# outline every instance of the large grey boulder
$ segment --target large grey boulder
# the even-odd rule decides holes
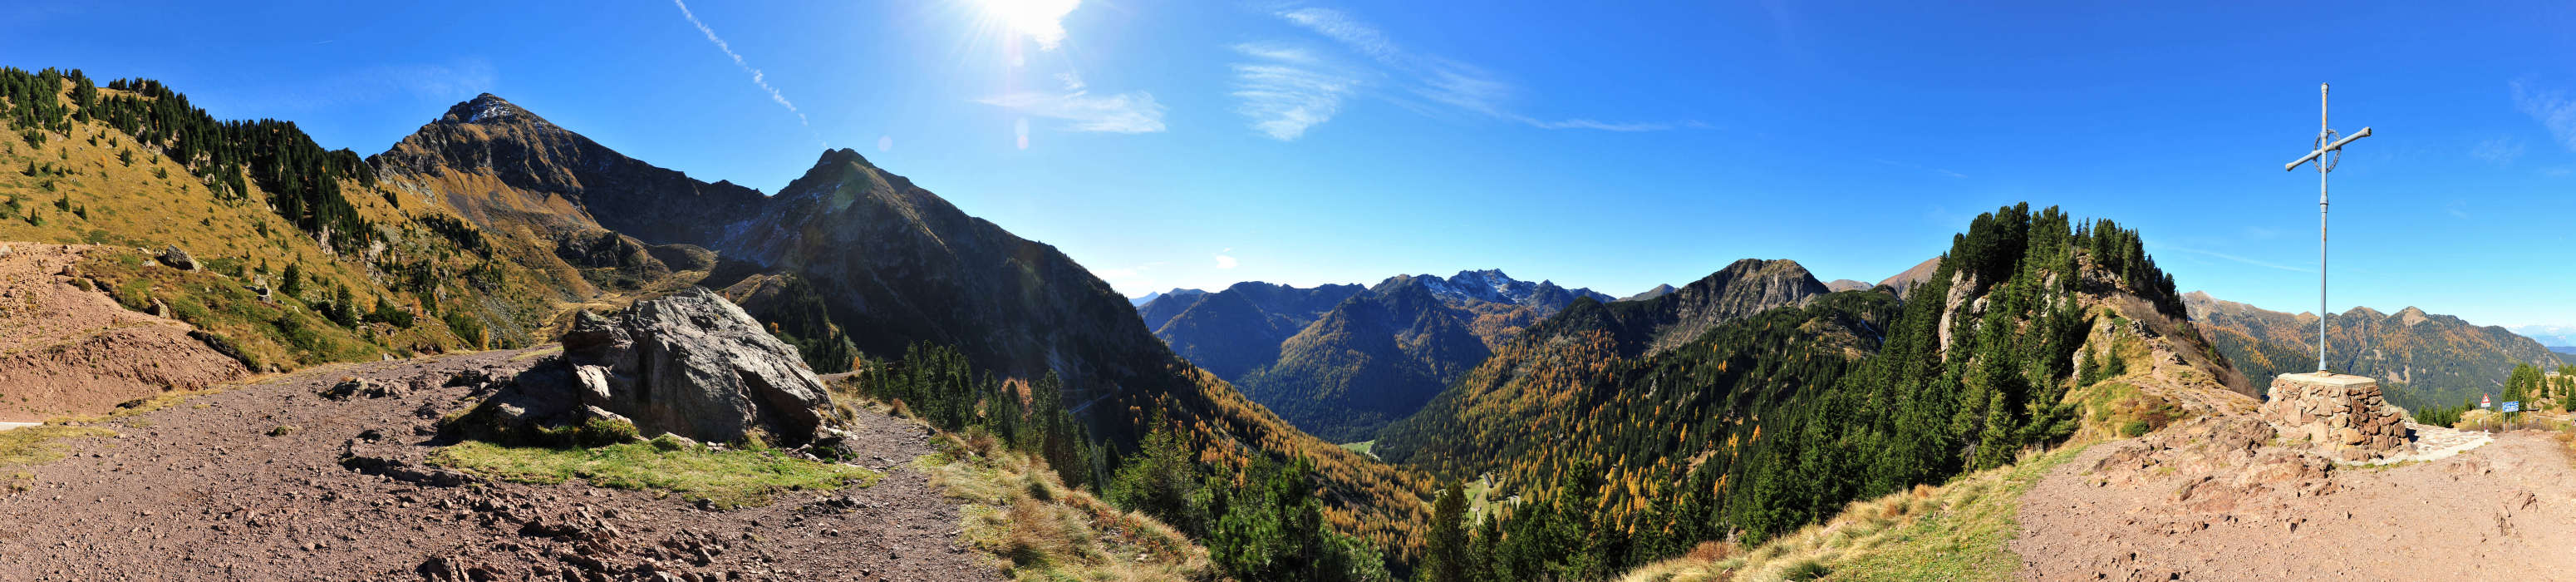
[[[624,312],[605,317],[582,312],[561,340],[565,352],[522,373],[483,406],[500,426],[566,427],[597,419],[628,420],[644,435],[670,433],[706,442],[735,442],[758,429],[774,445],[800,445],[814,439],[831,406],[825,386],[803,363],[794,348],[776,339],[743,310],[704,288],[694,287],[665,297],[639,302]]]
[[[190,254],[175,245],[171,245],[158,257],[159,261],[172,267],[184,270],[198,270],[202,267]]]

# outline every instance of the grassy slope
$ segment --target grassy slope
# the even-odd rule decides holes
[[[518,233],[486,233],[498,256],[489,284],[476,285],[461,275],[487,259],[430,230],[423,221],[455,215],[409,190],[342,181],[342,190],[361,216],[376,225],[386,244],[361,256],[336,255],[268,209],[267,196],[252,182],[244,200],[223,201],[176,162],[102,122],[75,123],[68,134],[48,132],[41,146],[16,138],[17,128],[0,120],[10,137],[0,141],[0,218],[0,241],[103,244],[134,250],[111,263],[93,260],[83,272],[114,288],[129,307],[141,308],[157,297],[181,312],[179,318],[230,337],[258,360],[290,369],[319,362],[534,343],[571,303],[564,294],[589,290],[576,274],[526,268],[516,261],[547,253]],[[416,315],[410,327],[370,324],[344,329],[315,316],[311,308],[342,284],[350,288],[362,308],[385,299]],[[277,296],[275,304],[260,305],[241,287],[263,277],[277,287],[288,264],[298,265],[307,281],[304,298]],[[147,266],[148,257],[173,244],[186,250],[209,270],[193,274]],[[435,301],[437,314],[460,313],[475,320],[487,333],[451,329],[426,303]],[[427,268],[437,289],[402,289],[406,268]]]
[[[2012,578],[2022,562],[2006,545],[2019,534],[2017,516],[2022,495],[2051,470],[2078,455],[2086,446],[2072,445],[2048,453],[2025,457],[2017,464],[1961,476],[1940,487],[1920,486],[1910,491],[1850,504],[1835,518],[1741,553],[1723,544],[1705,544],[1690,555],[1652,564],[1624,575],[1621,580],[1633,582],[1802,579],[1820,574],[1833,580],[1998,580]]]

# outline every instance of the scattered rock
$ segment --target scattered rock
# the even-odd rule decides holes
[[[377,383],[363,378],[349,377],[330,388],[321,391],[319,395],[330,400],[346,400],[353,397],[380,398],[399,396],[402,391],[394,385]]]

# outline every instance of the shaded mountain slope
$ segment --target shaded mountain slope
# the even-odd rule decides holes
[[[1415,411],[1447,382],[1490,354],[1481,339],[1471,332],[1467,321],[1423,286],[1407,285],[1353,296],[1279,346],[1277,362],[1248,374],[1241,383],[1247,395],[1308,432],[1338,442],[1366,440],[1378,427]]]
[[[1238,381],[1251,371],[1268,365],[1277,359],[1281,342],[1320,319],[1325,313],[1363,289],[1356,285],[1326,285],[1301,289],[1292,286],[1243,281],[1218,292],[1192,295],[1176,293],[1149,305],[1140,312],[1153,332],[1183,358],[1232,381]],[[1165,316],[1171,305],[1186,305],[1181,310]]]

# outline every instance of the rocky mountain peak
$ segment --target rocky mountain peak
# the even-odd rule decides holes
[[[855,150],[850,148],[840,148],[836,149],[828,149],[823,152],[816,163],[818,167],[827,165],[846,164],[855,164],[871,168],[876,167]]]
[[[485,124],[530,121],[545,123],[542,118],[498,96],[488,93],[483,93],[472,99],[451,106],[439,122],[451,124]]]

